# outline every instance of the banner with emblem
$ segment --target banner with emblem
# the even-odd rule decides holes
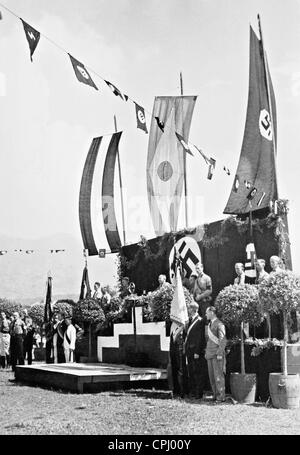
[[[136,111],[137,127],[138,128],[144,130],[147,135],[148,133],[148,132],[146,124],[145,112],[143,107],[134,102]]]
[[[24,21],[21,19],[24,29],[26,37],[27,40],[29,45],[30,51],[30,58],[32,62],[32,56],[37,46],[40,39],[40,32],[36,30]]]
[[[70,58],[75,74],[79,82],[89,85],[97,90],[98,90],[98,88],[93,81],[90,75],[84,65],[69,54],[68,54]]]
[[[274,145],[277,141],[276,103],[271,79],[267,63],[266,55],[264,56],[262,44],[250,26],[250,68],[248,102],[246,122],[242,148],[235,179],[227,204],[224,211],[225,214],[241,214],[249,212],[249,190],[243,185],[236,185],[238,177],[239,182],[246,181],[251,182],[251,186],[256,189],[255,194],[251,193],[252,208],[253,211],[269,207],[270,201],[278,199]],[[271,110],[269,101],[267,80],[270,90]],[[271,119],[271,111],[272,109],[273,126]],[[264,194],[263,198],[260,197]]]
[[[176,273],[175,288],[171,304],[170,313],[170,319],[172,322],[171,328],[171,332],[175,338],[179,331],[188,321],[188,315],[186,303],[183,288],[179,267],[176,267]]]
[[[188,142],[189,133],[194,107],[197,97],[195,96],[181,96],[173,97],[163,96],[161,97],[156,97],[154,103],[149,139],[147,162],[147,188],[150,211],[155,232],[157,236],[161,235],[166,232],[176,231],[183,187],[184,171],[184,155],[181,144],[174,133],[176,132]],[[165,125],[163,129],[158,124],[157,117],[161,125]]]

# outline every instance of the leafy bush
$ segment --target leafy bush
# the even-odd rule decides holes
[[[226,324],[232,324],[239,327],[242,322],[251,324],[258,327],[262,321],[263,317],[260,309],[257,286],[248,284],[243,285],[230,285],[221,290],[216,298],[215,307],[221,315],[222,321]]]
[[[289,312],[300,308],[300,277],[289,270],[282,270],[278,272],[270,274],[267,280],[266,280],[259,285],[259,298],[263,308],[266,311],[277,313],[281,311]]]
[[[38,327],[42,327],[44,319],[44,315],[45,307],[44,303],[40,303],[38,302],[33,304],[32,304],[29,309],[28,312],[29,317],[32,319],[33,323],[37,325]]]
[[[300,277],[289,270],[279,270],[281,271],[269,275],[268,279],[263,281],[259,286],[259,296],[261,305],[263,310],[273,313],[279,313],[281,310],[283,315],[284,337],[283,358],[283,371],[284,375],[288,375],[287,366],[287,353],[288,331],[288,315],[292,310],[296,310],[300,308]]]
[[[82,323],[87,322],[91,324],[94,323],[104,323],[105,319],[104,313],[101,307],[101,302],[90,298],[84,299],[77,302],[74,307],[73,312],[74,317],[78,323]]]
[[[5,312],[8,318],[9,317],[15,312],[17,312],[21,313],[22,309],[22,305],[19,303],[12,300],[10,300],[3,298],[5,299],[0,299],[0,312]]]
[[[235,326],[240,326],[241,330],[241,337],[240,341],[241,345],[241,373],[245,374],[244,340],[244,323],[249,323],[257,327],[262,322],[263,316],[260,310],[258,295],[258,288],[254,285],[246,284],[244,285],[229,285],[219,292],[215,304],[216,309],[222,314],[222,321],[226,324],[231,324]]]
[[[75,305],[75,303],[74,301],[66,300],[57,300],[53,305],[53,312],[59,312],[63,314],[64,314],[65,318],[67,316],[72,317],[73,315],[73,309]],[[69,302],[73,302],[73,305],[69,303]]]
[[[150,316],[152,321],[163,321],[170,322],[170,313],[171,303],[173,298],[174,292],[174,286],[170,286],[153,292],[148,296],[147,296],[149,300],[148,304],[150,307]],[[185,299],[187,306],[193,299],[193,298],[189,291],[184,286],[183,288]]]

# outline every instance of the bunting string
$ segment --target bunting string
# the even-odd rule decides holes
[[[37,47],[41,36],[69,57],[76,77],[78,81],[90,86],[99,91],[98,87],[94,82],[89,73],[91,73],[101,80],[112,92],[116,96],[117,96],[125,102],[129,100],[135,105],[137,128],[141,129],[148,135],[145,112],[146,113],[155,120],[159,129],[164,133],[165,129],[174,130],[169,126],[167,125],[151,112],[143,107],[132,98],[117,88],[118,87],[109,81],[92,68],[82,63],[68,52],[67,50],[45,34],[40,32],[34,28],[17,15],[17,14],[1,2],[0,6],[22,22],[30,50],[30,58],[32,62],[32,57]],[[211,157],[209,159],[196,145],[182,137],[178,132],[174,131],[184,150],[191,155],[194,156],[190,149],[190,146],[194,147],[200,154],[208,167],[208,173],[207,178],[211,180],[215,169],[217,160]],[[222,166],[225,173],[229,176],[232,174],[226,165]]]

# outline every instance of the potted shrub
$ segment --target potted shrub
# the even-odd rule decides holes
[[[241,403],[252,403],[255,401],[256,389],[256,374],[246,374],[245,367],[244,344],[244,324],[247,323],[257,326],[262,322],[262,315],[259,309],[258,290],[255,285],[244,284],[246,285],[230,285],[224,288],[218,295],[215,304],[216,308],[222,315],[221,319],[226,324],[231,324],[240,328],[240,343],[241,365],[241,373],[234,372],[230,374],[230,386],[232,395],[234,399]]]
[[[284,337],[282,355],[282,373],[270,373],[269,378],[269,389],[273,406],[279,408],[290,409],[299,407],[300,397],[300,379],[299,374],[288,374],[287,363],[288,324],[288,315],[293,310],[297,310],[300,306],[300,277],[292,272],[287,270],[281,270],[277,272],[270,274],[269,278],[259,285],[259,298],[263,309],[271,313],[278,313],[282,312],[283,319]]]
[[[94,325],[104,324],[105,318],[104,313],[101,307],[101,302],[92,298],[89,298],[78,301],[73,308],[73,316],[77,323],[88,324],[88,358],[84,361],[93,362],[97,359],[92,358],[92,329]]]

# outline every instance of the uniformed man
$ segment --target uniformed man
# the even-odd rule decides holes
[[[208,365],[208,370],[209,378],[213,394],[213,399],[218,402],[225,401],[225,376],[224,378],[225,370],[225,349],[227,341],[226,338],[225,325],[217,318],[215,307],[211,306],[206,309],[206,316],[209,321],[208,330],[208,338],[205,355]]]
[[[198,303],[199,307],[199,313],[204,319],[207,307],[209,306],[211,301],[212,287],[212,282],[210,277],[204,273],[202,263],[199,262],[196,266],[197,279],[195,279],[193,293],[194,300]]]
[[[184,351],[187,363],[188,375],[188,389],[191,396],[198,399],[202,399],[205,383],[206,363],[204,358],[206,345],[205,332],[205,320],[198,315],[199,305],[193,300],[188,306],[189,323],[188,324],[186,336],[184,344]]]

